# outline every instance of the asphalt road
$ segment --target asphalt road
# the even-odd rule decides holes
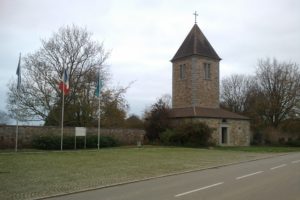
[[[51,200],[117,200],[206,200],[210,199],[215,200],[269,200],[300,200],[300,153],[289,153],[291,154],[261,160],[238,164],[212,169],[172,176],[113,187],[106,188],[53,198]]]

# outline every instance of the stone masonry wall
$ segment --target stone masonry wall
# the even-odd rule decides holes
[[[21,148],[27,148],[31,147],[31,143],[33,138],[43,135],[59,135],[60,137],[61,131],[61,127],[55,127],[33,126],[20,126],[19,129],[18,146]],[[110,136],[114,138],[119,141],[123,145],[136,145],[138,141],[144,142],[143,141],[145,134],[145,130],[131,129],[101,129],[101,136]],[[7,126],[3,125],[5,126],[0,126],[0,149],[11,148],[15,148],[15,144],[16,126]],[[64,136],[74,136],[75,132],[75,127],[64,127]],[[87,136],[92,135],[97,135],[98,128],[87,128],[87,133],[86,131]]]
[[[229,140],[231,146],[249,146],[250,144],[250,122],[247,120],[228,120],[230,137]]]
[[[228,129],[229,138],[228,142],[225,146],[249,146],[250,144],[250,122],[247,120],[235,120],[231,119],[229,120],[225,123],[222,122],[222,119],[212,118],[180,118],[176,119],[172,119],[172,125],[174,126],[178,126],[182,124],[182,123],[193,122],[203,122],[207,124],[210,128],[213,128],[212,138],[212,142],[213,142],[217,145],[221,145],[221,127],[227,127]]]
[[[188,58],[177,60],[173,63],[173,75],[172,79],[173,83],[172,88],[172,100],[173,98],[172,107],[175,108],[190,107],[194,106],[198,107],[219,108],[219,61],[203,57],[198,56],[194,56]],[[211,79],[205,79],[204,67],[204,63],[209,63],[211,67],[210,66]],[[185,74],[185,78],[181,80],[180,77],[180,65],[185,64],[186,68]]]
[[[175,108],[186,107],[190,107],[192,104],[192,98],[191,77],[191,66],[192,64],[191,59],[183,59],[176,61],[173,63],[172,86],[172,107]],[[184,79],[180,79],[180,65],[183,65],[181,64],[185,64],[185,77]]]

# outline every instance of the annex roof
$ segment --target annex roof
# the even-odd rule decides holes
[[[170,117],[173,118],[191,118],[195,117],[202,118],[217,118],[221,119],[225,118],[228,119],[232,119],[249,120],[249,118],[232,112],[223,109],[217,108],[212,108],[194,107],[196,108],[190,107],[186,107],[188,108],[173,108],[170,113]]]

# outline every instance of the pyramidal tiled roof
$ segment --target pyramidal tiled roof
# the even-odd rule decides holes
[[[221,59],[217,54],[213,48],[200,29],[197,24],[195,24],[189,33],[171,61],[173,62],[174,61],[181,58],[193,55],[198,55],[203,56],[214,59],[221,60]]]

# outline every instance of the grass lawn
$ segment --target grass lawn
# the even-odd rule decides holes
[[[150,177],[173,173],[206,168],[218,165],[264,157],[270,155],[257,150],[251,151],[244,147],[244,150],[236,148],[219,148],[211,150],[206,149],[186,148],[177,148],[147,147],[145,148],[114,148],[97,151],[50,152],[16,153],[0,153],[0,199],[30,199],[50,195],[58,194],[92,188]]]

